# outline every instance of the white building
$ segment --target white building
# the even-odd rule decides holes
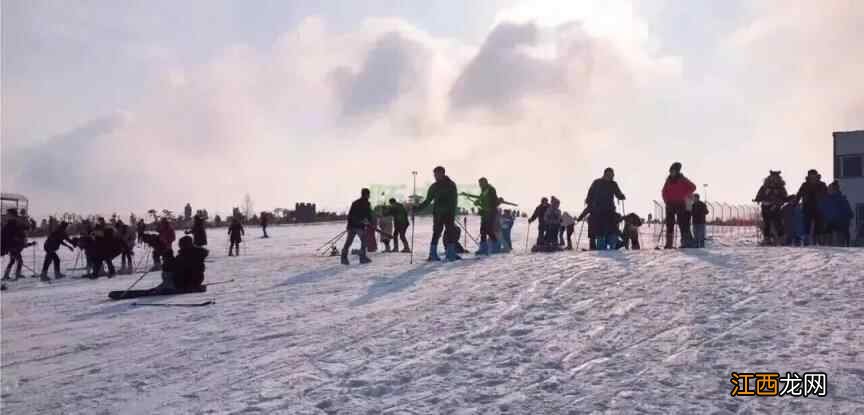
[[[846,195],[855,214],[851,225],[853,228],[851,233],[853,240],[864,238],[864,235],[858,235],[858,231],[864,223],[864,130],[860,131],[840,132],[833,132],[834,164],[834,176],[840,184],[841,191]]]

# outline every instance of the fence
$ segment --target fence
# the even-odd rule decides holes
[[[708,214],[706,218],[706,239],[716,239],[720,237],[742,240],[746,243],[760,243],[762,238],[762,221],[760,208],[757,204],[739,205],[722,202],[706,202],[708,209]],[[651,227],[652,234],[658,235],[664,233],[663,227],[666,221],[666,209],[665,204],[654,200]],[[654,229],[655,225],[661,229]]]

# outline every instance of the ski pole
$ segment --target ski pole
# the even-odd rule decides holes
[[[334,243],[346,233],[347,233],[347,230],[344,230],[338,234],[334,237],[329,240],[319,248],[315,252],[319,252],[323,249]]]
[[[228,283],[233,282],[236,280],[234,279],[230,279],[228,280],[218,281],[216,282],[203,284],[203,285],[208,286],[224,284]]]
[[[579,233],[577,237],[577,242],[576,249],[578,252],[580,244],[581,240],[581,237],[585,223],[585,222],[583,219],[582,224],[581,223]]]
[[[410,264],[413,264],[414,253],[415,233],[415,213],[413,207],[412,210],[412,228],[411,235]]]
[[[134,282],[126,289],[120,297],[121,298],[125,298],[128,292],[150,272],[150,270],[147,270]]]
[[[529,222],[526,234],[525,245],[524,243],[524,248],[523,252],[526,253],[528,252],[528,246],[530,235],[531,225]]]

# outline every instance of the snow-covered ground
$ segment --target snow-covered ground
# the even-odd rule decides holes
[[[344,224],[272,227],[270,239],[258,239],[259,231],[250,227],[241,257],[228,257],[224,229],[209,231],[211,254],[207,267],[207,281],[236,280],[209,288],[208,293],[143,299],[138,302],[185,303],[215,298],[217,304],[201,308],[133,307],[130,301],[107,301],[107,291],[125,289],[137,275],[94,281],[70,278],[50,285],[31,279],[11,283],[2,296],[2,413],[7,414],[149,414],[156,413],[417,414],[700,413],[864,413],[864,250],[833,248],[761,248],[752,246],[752,233],[724,234],[705,250],[655,251],[653,236],[645,234],[643,251],[524,254],[525,221],[518,222],[514,232],[515,253],[452,263],[425,263],[432,223],[418,219],[415,264],[404,254],[371,254],[373,264],[341,266],[336,258],[314,256],[314,250],[342,229]],[[730,397],[730,372],[826,372],[828,397]],[[156,286],[160,276],[153,272],[138,287]],[[74,255],[63,249],[64,269],[73,265]]]

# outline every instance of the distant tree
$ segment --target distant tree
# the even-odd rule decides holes
[[[254,214],[254,204],[252,198],[247,192],[244,197],[242,205],[242,209],[243,217],[247,219],[252,217]]]
[[[175,218],[175,216],[173,212],[167,209],[163,209],[161,213],[162,213],[163,217],[165,217],[169,219],[169,221],[173,221]]]
[[[222,224],[222,219],[217,213],[214,218],[214,224],[218,226]]]
[[[192,208],[190,204],[191,203],[187,203],[184,208],[184,217],[187,221],[191,219],[192,213]]]

